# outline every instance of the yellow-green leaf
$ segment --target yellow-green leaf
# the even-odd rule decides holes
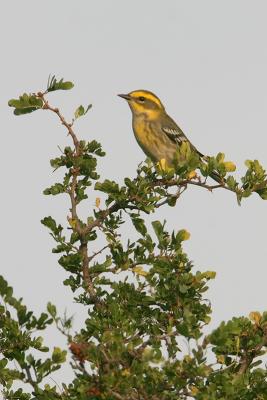
[[[229,161],[225,161],[227,162],[224,162],[225,170],[228,172],[232,172],[236,170],[236,166],[233,162]]]
[[[179,232],[181,240],[184,241],[189,240],[191,235],[190,234],[187,230],[183,229],[184,230],[180,230]]]
[[[259,325],[262,317],[263,316],[259,313],[261,312],[256,311],[254,312],[250,312],[249,317],[256,325]]]
[[[148,272],[144,271],[142,267],[143,266],[137,266],[132,269],[137,275],[143,276],[147,276],[148,274]]]

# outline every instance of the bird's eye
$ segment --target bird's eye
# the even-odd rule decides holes
[[[145,97],[141,96],[137,99],[141,102],[144,102],[145,101]]]

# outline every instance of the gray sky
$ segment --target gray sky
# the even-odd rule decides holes
[[[168,111],[199,150],[214,156],[220,151],[237,164],[239,177],[244,170],[244,159],[259,159],[267,168],[267,121],[266,117],[267,93],[266,1],[228,0],[194,0],[180,1],[138,0],[86,1],[78,0],[22,1],[2,2],[0,17],[1,51],[1,70],[0,117],[2,122],[1,183],[1,225],[2,260],[0,273],[4,275],[30,308],[41,312],[49,300],[56,304],[62,312],[66,307],[70,313],[76,313],[77,329],[82,313],[80,307],[72,303],[72,293],[60,283],[67,276],[57,264],[57,257],[51,254],[52,240],[39,221],[46,215],[51,215],[64,224],[69,203],[66,197],[44,197],[41,191],[57,179],[57,174],[51,174],[49,159],[58,154],[57,144],[62,147],[70,141],[55,117],[44,112],[37,112],[27,116],[15,117],[7,106],[7,100],[28,91],[44,89],[49,73],[75,82],[75,88],[69,92],[60,92],[50,95],[51,103],[58,106],[70,120],[77,105],[94,103],[87,117],[77,122],[76,129],[82,138],[100,140],[108,156],[99,163],[102,178],[118,178],[122,183],[124,176],[134,176],[137,164],[145,158],[132,135],[130,110],[116,94],[142,88],[154,91],[162,100]],[[235,315],[245,315],[252,311],[266,311],[267,202],[254,195],[238,207],[235,197],[226,191],[218,191],[212,194],[199,188],[191,188],[173,208],[161,210],[150,219],[166,218],[170,229],[186,228],[191,234],[191,240],[184,245],[196,267],[202,270],[212,269],[217,272],[217,279],[211,283],[207,297],[212,300],[213,312],[211,328]],[[52,332],[48,340],[50,344],[65,344],[62,339]],[[88,208],[94,203],[97,193],[88,199]]]

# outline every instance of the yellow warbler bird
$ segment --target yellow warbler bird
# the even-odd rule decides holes
[[[198,154],[201,159],[206,160],[208,158],[198,151],[171,117],[167,114],[163,105],[159,98],[151,92],[146,90],[137,90],[126,94],[117,95],[127,100],[133,115],[132,125],[136,140],[146,155],[154,162],[166,161],[167,166],[171,167],[175,159],[177,152],[177,148],[184,142],[189,143],[191,149]],[[211,177],[221,184],[223,181],[216,172],[212,172]]]

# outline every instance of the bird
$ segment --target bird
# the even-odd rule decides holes
[[[137,142],[147,156],[155,163],[165,160],[167,166],[172,168],[177,157],[177,150],[185,141],[189,144],[191,151],[195,152],[202,161],[207,161],[208,157],[201,153],[190,141],[181,129],[172,118],[168,115],[162,102],[155,94],[147,90],[134,90],[127,94],[119,94],[118,96],[126,100],[132,112],[132,125],[134,134]],[[213,171],[210,175],[217,183],[222,183],[222,179],[217,172]]]

